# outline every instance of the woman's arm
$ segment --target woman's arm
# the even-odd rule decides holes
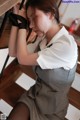
[[[25,65],[37,65],[37,61],[36,61],[38,57],[38,53],[29,53],[28,48],[27,50],[26,39],[27,33],[25,29],[21,29],[18,31],[18,35],[17,46],[17,58],[19,63]]]
[[[18,27],[14,26],[12,26],[10,34],[9,43],[8,45],[9,49],[9,55],[12,57],[16,57],[16,54],[17,50],[16,52],[17,44],[17,37],[18,31]]]
[[[17,57],[18,60],[20,64],[27,65],[35,65],[38,63],[36,61],[38,57],[38,54],[36,53],[29,53],[28,48],[27,50],[26,40],[28,33],[26,29],[18,29],[18,28],[13,26],[11,30],[10,38],[9,43],[9,52],[10,56],[13,56]],[[26,10],[24,8],[24,7],[17,13],[26,19]]]
[[[12,24],[10,35],[8,47],[9,47],[9,55],[13,57],[16,57],[16,54],[17,50],[16,52],[17,45],[17,41],[18,27],[17,26],[13,26]],[[19,8],[20,4],[17,4],[13,9],[13,13],[16,14],[20,13],[19,12]]]

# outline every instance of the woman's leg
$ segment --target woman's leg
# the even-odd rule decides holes
[[[28,107],[23,103],[20,102],[16,104],[16,105],[11,112],[8,118],[6,119],[9,120],[29,120],[30,115]]]

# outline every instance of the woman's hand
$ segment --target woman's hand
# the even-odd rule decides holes
[[[19,3],[13,7],[13,13],[15,14],[19,14],[19,11],[20,3]]]
[[[14,6],[13,11],[13,13],[21,16],[25,18],[28,18],[25,16],[27,16],[25,7],[24,4],[21,10],[19,10],[20,6],[20,3],[18,3],[18,4]]]
[[[27,13],[25,7],[23,6],[21,10],[20,9],[18,14],[23,17],[27,19]]]

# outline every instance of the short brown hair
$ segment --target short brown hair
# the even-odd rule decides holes
[[[28,0],[26,4],[26,9],[30,6],[34,8],[36,8],[43,11],[45,13],[51,12],[54,16],[55,14],[55,18],[59,24],[60,20],[59,22],[59,14],[58,7],[56,3],[58,1],[52,0]]]

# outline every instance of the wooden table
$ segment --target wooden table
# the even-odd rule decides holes
[[[16,4],[19,2],[21,2],[21,0],[0,0],[0,16],[6,12]]]

